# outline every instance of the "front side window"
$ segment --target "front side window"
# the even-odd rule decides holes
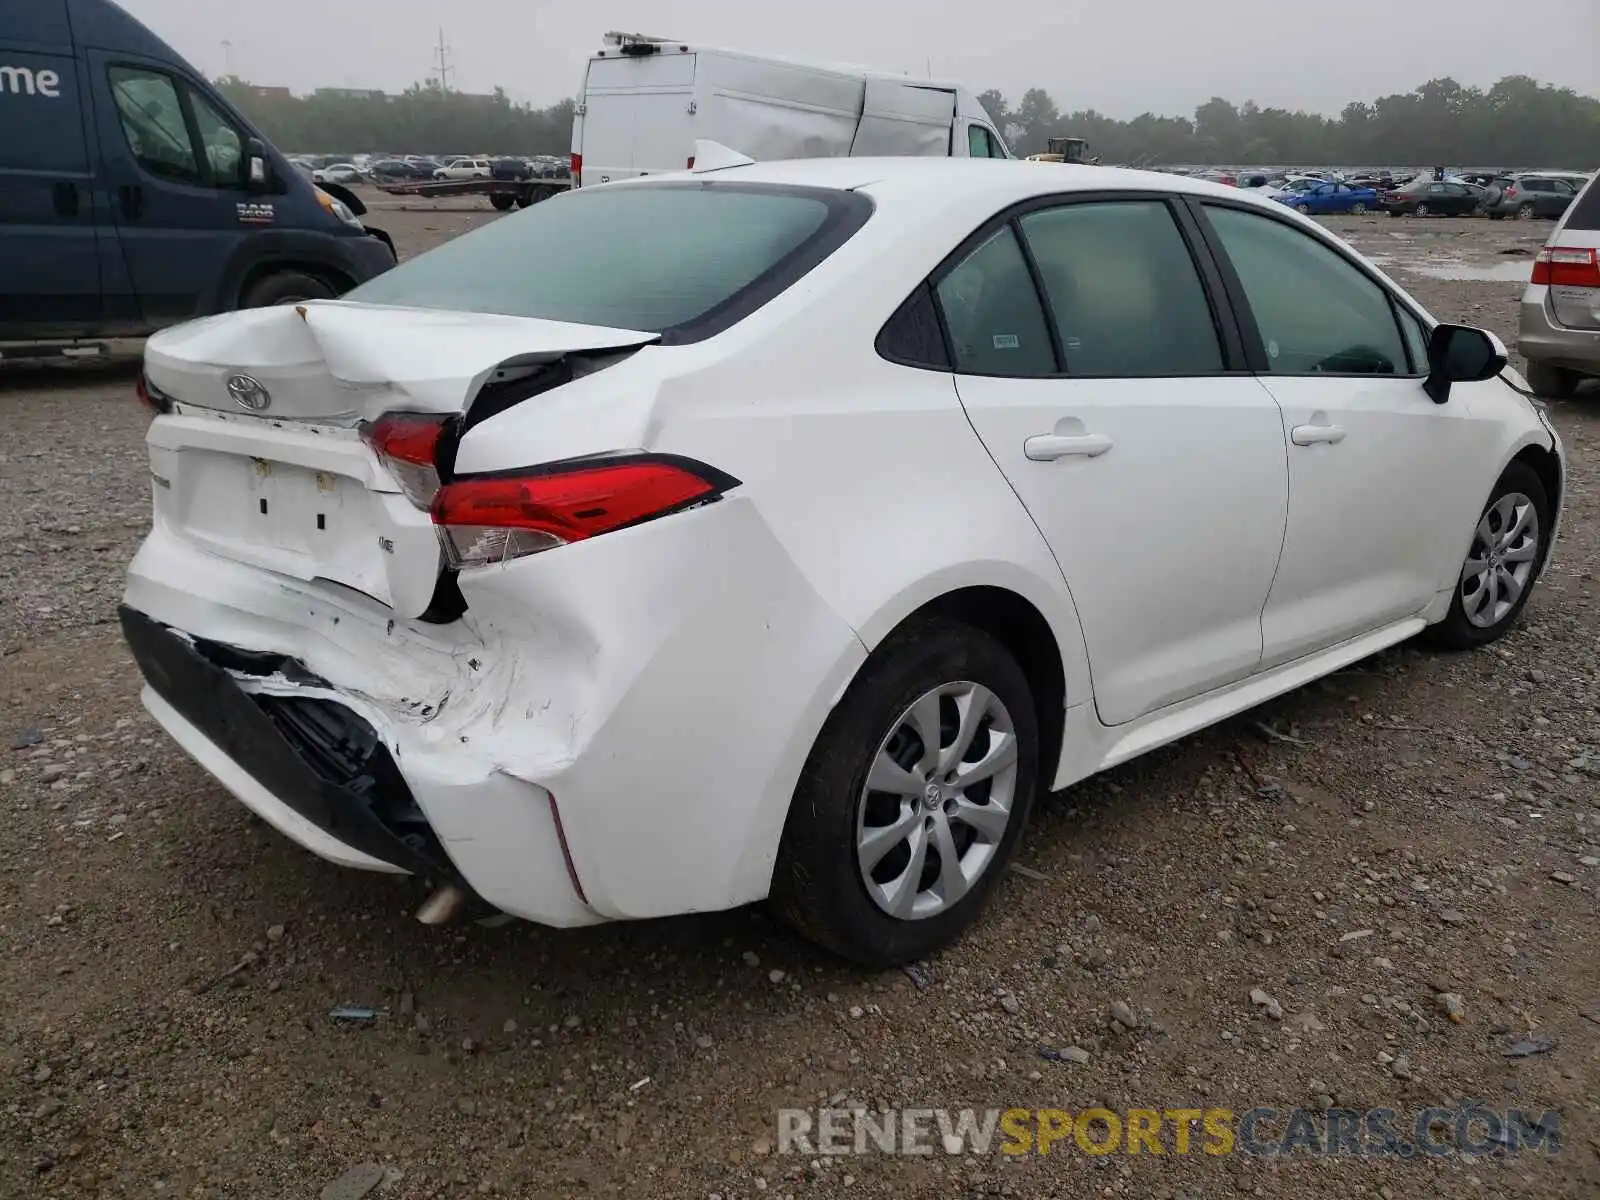
[[[213,182],[222,187],[245,186],[244,168],[243,141],[238,131],[206,98],[191,89],[190,98],[202,148]]]
[[[1264,346],[1269,372],[1280,375],[1339,374],[1406,374],[1408,362],[1388,295],[1377,283],[1342,256],[1304,232],[1274,219],[1208,203],[1204,209],[1238,276]]]
[[[1028,266],[1010,225],[995,232],[939,281],[935,289],[954,351],[955,368],[959,373],[1012,377],[1045,377],[1056,373],[1056,363],[1048,327]]]
[[[1005,157],[988,130],[981,125],[969,125],[969,156],[973,158],[1001,158]]]
[[[1429,335],[1422,322],[1406,307],[1396,302],[1395,308],[1410,362],[1410,374],[1418,376],[1426,375],[1429,370],[1429,360],[1428,349]]]
[[[1026,214],[1020,223],[1039,270],[1049,309],[1059,335],[1067,374],[1077,376],[1143,377],[1201,375],[1222,371],[1222,353],[1212,313],[1192,258],[1168,206],[1161,200],[1069,204]]]
[[[822,189],[708,182],[588,188],[552,199],[511,218],[482,227],[385,272],[348,293],[346,299],[367,303],[530,317],[674,335],[668,340],[709,336],[733,323],[795,282],[834,251],[870,217],[871,201],[860,193]]]
[[[167,74],[129,67],[113,67],[108,71],[111,89],[128,146],[141,167],[155,177],[200,186],[205,180],[184,115],[177,84]]]

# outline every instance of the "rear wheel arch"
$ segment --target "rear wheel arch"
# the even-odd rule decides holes
[[[908,620],[934,616],[944,617],[981,630],[997,640],[1017,662],[1027,679],[1033,696],[1040,737],[1041,787],[1048,789],[1060,759],[1068,691],[1064,658],[1055,631],[1037,607],[1016,592],[993,586],[974,586],[947,593],[919,608]]]
[[[874,632],[857,630],[870,655],[904,627],[931,618],[942,618],[968,625],[994,638],[1016,661],[1026,677],[1034,697],[1040,735],[1040,788],[1049,791],[1058,770],[1063,744],[1067,697],[1088,700],[1090,693],[1087,660],[1075,611],[1069,608],[1052,622],[1040,604],[1021,590],[993,583],[958,586],[920,599],[891,621],[873,620]]]

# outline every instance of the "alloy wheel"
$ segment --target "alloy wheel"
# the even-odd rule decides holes
[[[856,847],[859,873],[876,907],[900,920],[921,920],[948,910],[969,892],[993,862],[1012,817],[1018,769],[1018,740],[1011,714],[995,692],[973,682],[949,682],[924,693],[901,714],[880,742],[858,803]]]
[[[1519,492],[1509,492],[1498,500],[1482,517],[1460,577],[1462,608],[1469,622],[1477,628],[1494,628],[1512,613],[1532,579],[1540,543],[1539,511],[1531,498]]]

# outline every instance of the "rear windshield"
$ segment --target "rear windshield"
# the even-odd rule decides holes
[[[871,202],[862,194],[832,190],[705,181],[690,183],[631,184],[585,188],[500,219],[388,271],[346,294],[348,301],[521,316],[661,333],[667,342],[695,341],[727,328],[787,288],[844,243],[871,214]]]
[[[1600,180],[1600,174],[1586,184],[1578,198],[1569,210],[1564,229],[1587,231],[1600,230],[1600,188],[1596,188],[1596,180]]]

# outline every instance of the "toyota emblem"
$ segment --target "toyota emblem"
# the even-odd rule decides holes
[[[271,396],[261,383],[248,375],[234,375],[227,380],[226,387],[228,394],[239,407],[249,411],[258,412],[267,409],[271,403]]]

